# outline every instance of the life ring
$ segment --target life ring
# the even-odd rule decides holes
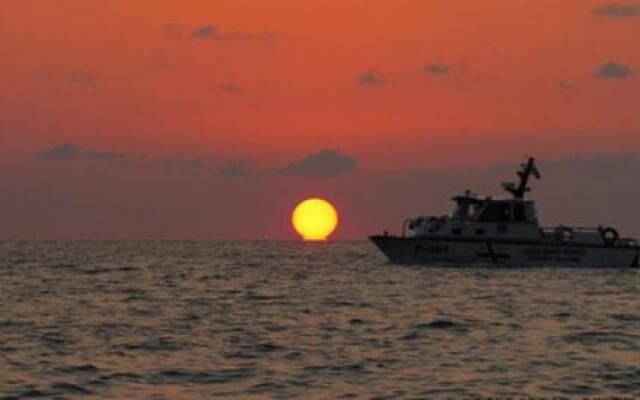
[[[606,228],[601,230],[601,233],[603,240],[606,245],[613,245],[618,241],[619,237],[618,231],[613,228],[609,227]]]
[[[570,243],[573,238],[574,233],[572,228],[560,226],[555,229],[556,240],[562,243]]]

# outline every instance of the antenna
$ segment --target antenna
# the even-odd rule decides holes
[[[521,164],[521,170],[516,172],[519,177],[520,181],[517,186],[512,182],[503,183],[503,188],[507,191],[511,193],[515,199],[523,199],[526,192],[528,192],[531,190],[528,186],[528,182],[531,175],[538,179],[541,179],[541,176],[536,166],[535,165],[535,161],[533,157],[529,157],[526,164]]]

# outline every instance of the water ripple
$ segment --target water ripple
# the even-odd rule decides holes
[[[22,242],[0,241],[0,399],[60,398],[231,399],[293,398],[396,399],[498,397],[502,398],[615,396],[640,397],[640,324],[639,271],[483,268],[471,269],[407,267],[392,266],[367,242],[327,243],[318,246],[294,242],[116,241]]]

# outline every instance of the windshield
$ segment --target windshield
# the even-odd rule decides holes
[[[453,217],[457,219],[464,220],[475,219],[478,213],[481,208],[481,204],[477,203],[471,203],[467,201],[459,201],[453,214]]]

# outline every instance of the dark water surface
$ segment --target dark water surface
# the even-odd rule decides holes
[[[476,396],[562,396],[579,398],[598,395],[640,396],[640,272],[636,270],[560,269],[438,269],[392,266],[367,242],[312,244],[286,242],[80,242],[0,242],[0,398],[268,399],[273,398],[344,399],[458,398]]]

